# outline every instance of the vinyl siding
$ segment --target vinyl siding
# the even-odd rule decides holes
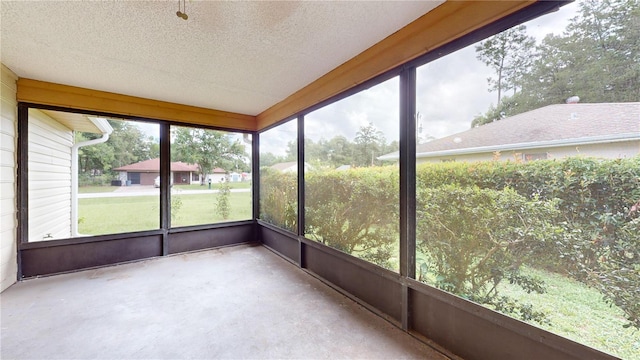
[[[16,239],[17,221],[16,198],[16,148],[17,144],[16,140],[17,118],[16,86],[17,76],[4,66],[0,64],[0,189],[0,291],[4,290],[17,281],[17,243]]]
[[[502,150],[499,159],[502,161],[514,161],[515,158],[522,159],[522,154],[528,154],[547,153],[550,159],[561,159],[573,156],[592,157],[609,159],[624,158],[628,158],[640,155],[640,141],[636,140],[610,143],[594,144],[588,144],[576,146],[565,146],[519,150]],[[418,158],[417,163],[433,162],[438,163],[444,161],[468,162],[487,161],[494,159],[494,154],[489,152],[482,153],[455,155],[427,158]]]
[[[71,237],[71,148],[73,144],[73,132],[69,129],[37,109],[29,109],[29,241],[38,241]]]

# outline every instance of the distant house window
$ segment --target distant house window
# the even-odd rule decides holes
[[[527,162],[530,161],[539,160],[543,160],[548,159],[548,153],[544,152],[546,153],[523,153],[522,155],[522,159]]]
[[[199,174],[194,172],[192,174],[192,181],[199,181]]]

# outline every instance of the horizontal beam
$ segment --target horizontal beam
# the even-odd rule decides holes
[[[116,114],[130,117],[163,120],[194,125],[201,125],[234,130],[243,130],[256,131],[256,118],[253,116],[185,105],[95,90],[22,78],[17,81],[17,101],[22,102],[82,110]]]
[[[309,107],[326,100],[398,66],[487,25],[519,10],[535,2],[534,0],[515,0],[513,1],[447,1],[403,28],[313,82],[257,116],[257,126],[260,130],[300,112]]]

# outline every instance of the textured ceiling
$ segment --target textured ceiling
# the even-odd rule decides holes
[[[245,114],[255,116],[437,6],[444,1],[397,2],[393,1],[371,2],[349,1],[325,2],[250,2],[186,1],[187,22],[177,17],[178,1],[1,1],[1,61],[21,77]]]

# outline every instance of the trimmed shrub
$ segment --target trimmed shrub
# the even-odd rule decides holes
[[[607,160],[577,157],[560,160],[542,160],[525,163],[489,161],[485,162],[420,164],[417,168],[417,244],[425,258],[419,260],[419,276],[439,287],[526,319],[544,321],[544,316],[524,304],[518,304],[495,293],[496,284],[504,280],[520,285],[527,291],[543,292],[544,286],[539,280],[524,277],[519,272],[520,264],[526,264],[568,275],[600,290],[607,301],[618,306],[626,313],[629,324],[640,328],[639,290],[640,254],[638,215],[640,211],[640,156],[627,159]],[[347,171],[309,172],[306,178],[306,224],[304,236],[388,268],[393,268],[398,254],[399,180],[397,166],[352,169]],[[285,174],[264,168],[261,172],[261,219],[292,231],[297,230],[297,174]]]
[[[543,293],[545,289],[542,280],[520,274],[520,266],[546,246],[545,242],[552,242],[559,229],[552,221],[560,215],[553,201],[541,201],[536,197],[528,199],[509,188],[498,190],[453,184],[432,188],[420,188],[417,197],[417,247],[425,257],[419,261],[418,280],[430,283],[437,287],[482,304],[486,304],[524,320],[545,321],[545,314],[531,310],[531,304],[522,303],[499,294],[497,288],[504,279],[522,287],[525,291]]]
[[[297,173],[282,173],[276,170],[265,167],[260,170],[260,219],[293,232],[297,232]]]
[[[305,198],[306,224],[305,235],[309,238],[387,268],[393,268],[397,266],[390,260],[397,256],[398,249],[392,246],[398,244],[399,188],[398,168],[394,166],[360,168],[343,171],[316,171],[308,173],[305,179]]]

